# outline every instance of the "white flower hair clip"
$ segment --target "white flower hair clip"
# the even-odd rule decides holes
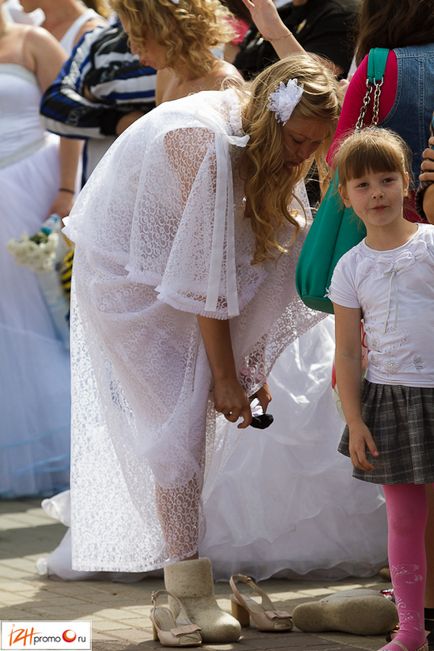
[[[276,120],[283,125],[288,121],[301,98],[303,93],[303,87],[298,84],[298,79],[289,79],[286,85],[282,81],[276,90],[269,95],[268,104],[269,110],[275,113]]]

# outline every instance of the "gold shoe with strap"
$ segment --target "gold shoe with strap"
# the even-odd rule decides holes
[[[188,617],[182,604],[178,598],[164,590],[151,593],[152,608],[150,613],[150,617],[153,627],[153,640],[159,640],[162,646],[173,647],[198,646],[202,645],[202,638],[200,632],[200,627],[192,623]],[[157,600],[163,595],[170,596],[173,610],[166,605],[157,605]]]
[[[241,574],[235,574],[230,579],[230,584],[233,594],[231,600],[233,616],[237,619],[243,627],[249,626],[251,620],[259,631],[277,631],[288,632],[292,630],[293,625],[291,616],[289,612],[282,610],[278,610],[264,591],[258,587],[254,581],[249,577]],[[240,592],[237,587],[237,582],[247,585],[253,594],[261,597],[261,603],[259,603],[250,596]]]

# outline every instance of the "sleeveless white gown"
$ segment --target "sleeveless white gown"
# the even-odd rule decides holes
[[[60,43],[69,56],[70,56],[75,46],[74,43],[80,30],[83,26],[87,22],[95,18],[101,17],[95,11],[91,9],[87,9],[84,13],[79,16],[69,28],[60,41]]]
[[[216,579],[227,579],[232,573],[241,572],[252,575],[258,580],[275,575],[291,578],[298,576],[329,579],[372,576],[386,563],[387,553],[386,511],[381,488],[352,479],[350,461],[335,451],[344,425],[335,407],[330,382],[334,346],[333,319],[328,317],[287,348],[276,363],[269,379],[273,399],[269,409],[274,417],[274,424],[265,431],[249,429],[242,433],[232,425],[225,425],[228,435],[237,439],[230,457],[218,474],[212,466],[206,476],[203,494],[205,530],[199,552],[212,560]],[[38,561],[38,570],[43,574],[55,575],[66,580],[93,578],[124,580],[139,580],[144,574],[77,572],[71,568],[71,535],[69,529],[60,544],[49,556]],[[43,502],[44,509],[54,518],[70,526],[69,491]]]
[[[18,65],[0,63],[0,274],[1,282],[0,305],[0,409],[2,416],[0,428],[0,498],[10,498],[33,495],[50,495],[69,486],[70,387],[68,354],[56,336],[52,321],[34,273],[23,267],[18,266],[6,247],[8,240],[19,238],[23,233],[34,234],[46,218],[59,185],[58,138],[45,134],[39,119],[40,90],[32,73]]]

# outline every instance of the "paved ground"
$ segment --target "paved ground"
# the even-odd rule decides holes
[[[152,638],[148,615],[151,591],[164,587],[161,580],[149,579],[133,584],[123,584],[99,581],[65,582],[40,578],[35,571],[35,561],[53,549],[64,533],[63,526],[52,521],[39,507],[36,501],[0,502],[0,620],[91,620],[93,624],[93,651],[149,651],[162,649]],[[220,651],[281,651],[286,648],[292,651],[341,651],[356,649],[377,650],[384,644],[383,638],[361,637],[339,634],[310,635],[295,631],[288,634],[265,634],[252,629],[244,629],[241,641],[235,644],[203,647]],[[335,583],[271,580],[260,584],[279,605],[290,611],[299,603],[342,590],[358,587],[385,587],[384,583],[378,584],[374,581],[358,580],[342,581]],[[220,606],[229,610],[229,589],[227,584],[218,583],[216,589]]]

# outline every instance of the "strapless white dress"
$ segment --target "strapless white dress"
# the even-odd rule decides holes
[[[59,185],[58,138],[46,135],[39,118],[40,91],[33,73],[18,65],[0,63],[0,275],[1,281],[0,306],[0,499],[32,495],[51,495],[69,485],[70,387],[68,354],[56,336],[53,324],[35,274],[26,268],[18,266],[6,247],[9,240],[19,238],[23,233],[34,234],[47,217]]]
[[[242,432],[232,425],[225,425],[226,435],[234,438],[230,457],[224,461],[216,456],[215,465],[208,468],[203,491],[205,530],[199,552],[212,560],[216,579],[227,579],[232,573],[241,572],[253,575],[258,580],[272,576],[324,578],[365,577],[374,575],[386,561],[386,515],[382,488],[352,479],[350,461],[336,451],[344,424],[337,412],[330,385],[332,360],[334,352],[333,319],[328,317],[287,348],[276,363],[269,379],[273,397],[269,410],[275,418],[273,425],[265,431],[249,429]],[[51,555],[37,563],[41,574],[55,575],[67,580],[90,578],[114,578],[118,580],[139,580],[144,574],[125,574],[78,572],[71,568],[71,536],[68,530],[61,543]],[[42,503],[48,513],[68,526],[70,522],[69,493],[64,493]],[[215,471],[223,462],[223,470]]]

